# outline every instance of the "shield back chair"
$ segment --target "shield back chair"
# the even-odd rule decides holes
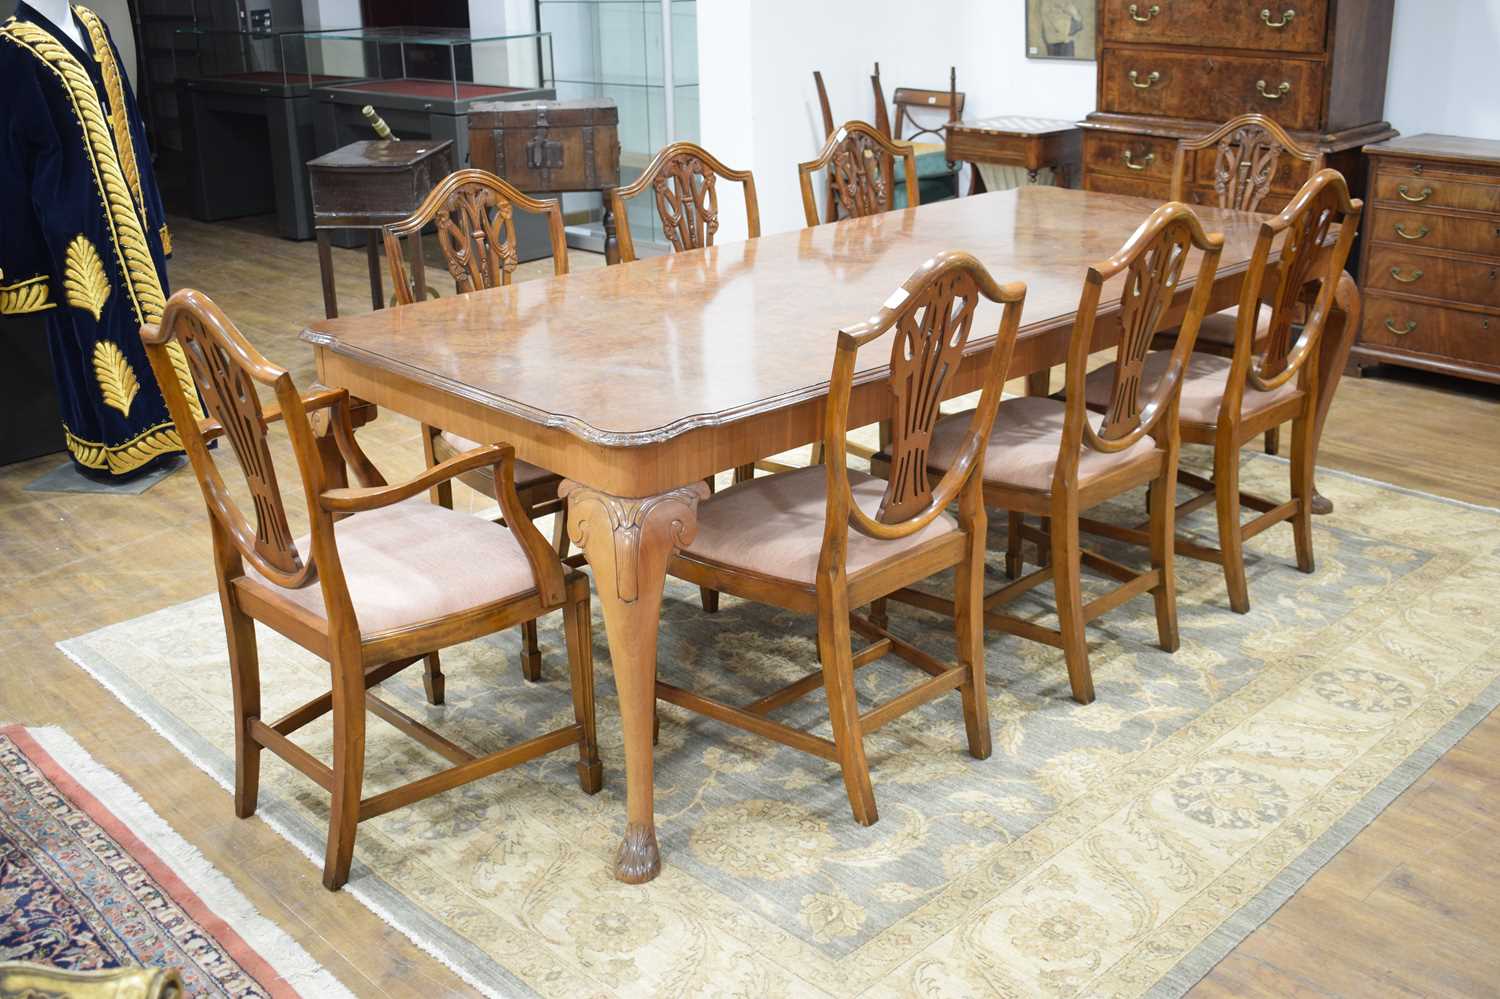
[[[1219,547],[1215,550],[1178,537],[1177,553],[1222,564],[1232,610],[1245,614],[1249,606],[1242,545],[1260,532],[1287,519],[1292,522],[1298,568],[1305,573],[1314,571],[1311,530],[1319,343],[1332,313],[1336,291],[1355,234],[1363,203],[1351,199],[1343,175],[1326,168],[1312,176],[1281,214],[1263,223],[1243,282],[1234,349],[1229,358],[1195,352],[1190,358],[1183,381],[1179,422],[1182,441],[1214,447],[1213,479],[1183,472],[1181,480],[1200,494],[1177,507],[1180,516],[1214,502],[1218,519]],[[1241,491],[1238,484],[1240,448],[1256,436],[1288,422],[1292,423],[1291,499],[1280,504]],[[1152,351],[1139,373],[1141,390],[1149,393],[1168,363],[1165,351]],[[1091,406],[1104,406],[1113,375],[1108,366],[1089,375],[1087,391]],[[1089,521],[1085,529],[1125,540],[1137,540],[1141,532]],[[1263,335],[1250,318],[1261,301],[1270,302]],[[1272,272],[1267,263],[1276,242],[1281,241],[1280,265]],[[1241,506],[1247,506],[1261,515],[1241,525]],[[1317,288],[1311,308],[1303,316],[1306,288]]]
[[[235,725],[235,812],[248,818],[256,809],[261,749],[269,749],[328,791],[332,798],[322,883],[335,890],[348,880],[357,823],[558,749],[577,745],[579,781],[588,794],[600,789],[601,773],[595,742],[588,585],[583,574],[565,571],[555,552],[527,518],[514,488],[514,452],[507,444],[477,447],[400,484],[388,486],[353,438],[347,391],[323,389],[300,395],[288,372],[262,357],[207,297],[187,289],[171,297],[157,326],[143,326],[142,338],[208,506],[217,582],[228,643]],[[573,724],[478,757],[377,697],[371,688],[442,647],[469,641],[558,609],[563,610],[572,679]],[[331,689],[274,721],[263,719],[255,633],[257,621],[330,662]],[[453,763],[445,770],[369,797],[362,797],[367,709]],[[437,483],[479,467],[489,469],[507,521],[505,527],[421,501],[407,502]],[[309,535],[293,540],[269,444],[267,424],[275,419],[286,423],[311,525]],[[227,437],[254,505],[249,518],[227,486],[208,442]],[[332,766],[317,759],[289,739],[303,725],[332,712]],[[169,347],[180,343],[211,418],[197,421],[173,372]],[[312,418],[329,425],[339,459],[318,448]],[[271,389],[277,405],[266,409],[257,392],[262,386]],[[349,472],[359,485],[344,488]]]
[[[914,153],[910,144],[889,139],[873,126],[861,121],[848,121],[830,135],[816,158],[797,165],[806,222],[809,227],[820,224],[811,176],[821,170],[828,169],[838,218],[858,218],[892,210],[896,159],[901,158],[908,207],[916,207],[920,201]]]
[[[1222,234],[1206,234],[1189,206],[1172,202],[1156,210],[1114,256],[1088,269],[1066,361],[1064,398],[1029,396],[1004,401],[984,458],[983,489],[986,506],[1008,510],[1007,574],[1014,580],[983,598],[986,627],[1063,649],[1074,699],[1086,704],[1095,698],[1085,634],[1085,623],[1136,596],[1150,591],[1154,599],[1160,646],[1171,653],[1178,647],[1173,560],[1173,509],[1179,444],[1176,415],[1181,377],[1209,298],[1223,243]],[[1146,483],[1150,488],[1149,570],[1141,571],[1080,547],[1081,512]],[[1115,381],[1109,384],[1109,411],[1099,420],[1085,409],[1085,376],[1105,284],[1119,277],[1122,285]],[[1167,370],[1147,399],[1137,393],[1141,368],[1181,286],[1190,252],[1200,251],[1196,280]],[[947,474],[964,456],[969,415],[961,412],[939,421],[928,458],[932,474]],[[1048,580],[1053,583],[1059,626],[1056,630],[995,610]],[[1111,592],[1084,604],[1080,578],[1083,565],[1119,582]],[[943,613],[955,613],[952,602],[916,590],[903,590],[890,598]],[[1023,536],[1047,546],[1051,556],[1038,570],[1021,577]],[[1047,529],[1038,531],[1025,523],[1026,515],[1041,518]]]
[[[1283,158],[1308,164],[1309,178],[1325,166],[1323,153],[1300,146],[1278,123],[1263,114],[1254,113],[1237,116],[1204,136],[1178,140],[1170,183],[1170,200],[1190,202],[1193,171],[1198,158],[1192,154],[1213,148],[1214,203],[1221,208],[1257,213],[1270,193],[1272,184],[1285,164]],[[1233,352],[1237,323],[1236,307],[1206,315],[1197,339],[1197,351],[1228,357]],[[1272,429],[1265,434],[1265,452],[1275,455],[1279,451],[1278,430]],[[1263,305],[1259,313],[1258,336],[1265,337],[1268,315]],[[1164,335],[1158,346],[1169,346],[1170,336]]]
[[[878,61],[871,77],[876,109],[876,126],[890,139],[912,142],[916,158],[919,184],[924,202],[959,196],[960,167],[946,158],[946,128],[961,119],[966,95],[956,90],[956,67],[950,67],[950,87],[946,90],[899,87],[893,93],[891,105],[895,112],[894,127],[886,114],[884,93]],[[934,124],[929,116],[924,126],[913,111],[941,111],[946,115],[941,123]],[[908,124],[912,130],[909,136],[904,134]],[[897,182],[903,180],[898,171]]]
[[[913,274],[872,319],[839,332],[823,435],[829,459],[825,464],[762,477],[732,486],[700,503],[696,538],[675,555],[668,570],[680,579],[817,618],[820,670],[740,708],[662,682],[656,684],[657,698],[840,764],[854,818],[866,826],[878,818],[862,739],[864,735],[945,692],[960,689],[970,753],[980,760],[990,755],[982,629],[979,618],[986,520],[977,474],[1015,344],[1026,289],[1020,283],[999,286],[979,262],[966,253],[941,253]],[[957,571],[957,663],[942,662],[851,611],[950,567]],[[966,442],[951,472],[934,484],[925,473],[925,456],[942,398],[966,350],[981,297],[1003,305],[977,408],[968,418]],[[887,407],[894,425],[892,473],[886,481],[846,468],[845,444],[852,398],[859,392],[858,408]],[[928,674],[922,682],[880,705],[860,712],[854,685],[855,670],[893,653]],[[821,687],[827,692],[833,735],[832,741],[774,721],[771,712]],[[889,379],[854,387],[858,350],[891,334]],[[858,651],[852,649],[853,632],[870,641]],[[945,511],[956,500],[957,518]]]
[[[463,169],[444,177],[411,216],[385,227],[383,235],[396,305],[407,305],[427,299],[428,289],[422,232],[429,225],[434,226],[446,267],[458,294],[509,285],[518,266],[516,212],[521,211],[546,215],[555,275],[568,273],[567,246],[560,203],[556,199],[534,200],[493,174],[479,169]],[[555,513],[553,541],[560,554],[566,554],[565,512],[558,494],[561,477],[527,462],[517,461],[515,479],[522,506],[533,519]],[[479,445],[450,431],[425,425],[420,428],[425,460],[429,468]],[[534,621],[522,625],[521,669],[528,681],[541,679],[541,655]],[[459,481],[494,500],[494,479],[487,469],[472,469],[459,477]],[[450,509],[453,505],[452,483],[446,480],[432,488],[432,502]],[[437,701],[441,704],[441,672],[437,672]]]

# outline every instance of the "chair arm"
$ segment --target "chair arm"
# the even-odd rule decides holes
[[[301,397],[303,405],[309,413],[336,405],[348,397],[347,390],[322,387],[316,387]],[[199,421],[199,429],[206,443],[223,435],[224,429],[218,420],[207,418]],[[266,425],[281,420],[285,417],[280,406],[274,403],[263,406],[263,418]]]
[[[468,471],[486,466],[505,465],[505,478],[513,476],[514,449],[508,445],[484,445],[449,459],[400,484],[385,486],[340,488],[323,491],[319,499],[320,506],[325,510],[336,513],[362,512],[385,507],[412,497]]]

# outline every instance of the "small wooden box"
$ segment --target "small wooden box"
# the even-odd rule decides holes
[[[618,134],[618,109],[612,98],[567,101],[484,102],[473,105],[468,113],[470,165],[495,173],[520,190],[535,193],[597,190],[619,185],[620,149]]]

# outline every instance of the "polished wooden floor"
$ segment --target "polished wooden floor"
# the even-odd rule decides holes
[[[347,895],[323,891],[317,870],[260,821],[236,820],[226,793],[53,647],[54,642],[209,592],[213,586],[202,503],[191,475],[175,473],[140,497],[24,492],[25,485],[60,462],[55,455],[0,470],[0,721],[62,725],[105,765],[122,774],[159,813],[243,889],[254,903],[360,995],[429,996],[469,992],[458,979]],[[1477,727],[1210,974],[1192,993],[1198,996],[1493,996],[1500,981],[1500,716]],[[1344,382],[1330,415],[1321,458],[1324,465],[1471,502],[1500,506],[1500,391],[1437,378],[1392,372]],[[260,223],[206,226],[174,218],[173,285],[199,287],[215,298],[267,355],[289,366],[303,383],[311,380],[311,354],[295,339],[304,319],[322,314],[314,246],[278,240]],[[388,413],[360,435],[377,462],[391,475],[410,474],[420,465],[415,428]],[[335,250],[344,311],[369,309],[363,253]],[[577,254],[574,267],[598,266],[598,258]],[[1327,479],[1322,490],[1338,502],[1337,480]]]

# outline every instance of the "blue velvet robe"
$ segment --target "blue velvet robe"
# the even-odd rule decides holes
[[[130,476],[183,449],[140,341],[140,326],[158,321],[168,292],[166,268],[170,239],[138,109],[104,22],[84,7],[73,8],[85,45],[81,49],[23,2],[0,30],[0,314],[44,313],[68,448],[79,467],[96,476]],[[176,365],[193,406],[200,405],[183,357]]]

